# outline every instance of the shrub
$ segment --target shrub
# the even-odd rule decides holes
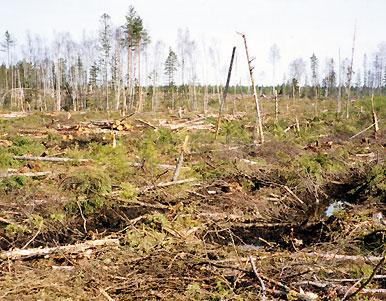
[[[76,202],[71,202],[67,204],[66,209],[71,212],[77,211],[78,206],[77,202],[81,201],[81,207],[85,214],[91,213],[95,210],[100,208],[106,205],[106,197],[111,191],[111,180],[107,174],[100,170],[89,169],[85,168],[74,172],[63,180],[61,184],[61,189],[70,192],[75,199]]]

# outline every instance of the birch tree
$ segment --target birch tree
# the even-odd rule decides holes
[[[276,66],[277,62],[281,59],[280,50],[276,44],[274,44],[270,47],[269,54],[269,61],[272,65],[272,85],[275,86],[276,84],[276,76],[275,78]]]

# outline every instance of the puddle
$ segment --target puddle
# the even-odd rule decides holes
[[[340,201],[336,201],[332,203],[326,208],[325,215],[328,217],[332,216],[335,213],[339,211],[344,210],[344,203]]]

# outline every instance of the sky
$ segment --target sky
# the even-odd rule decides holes
[[[232,46],[237,46],[238,65],[242,64],[245,56],[241,38],[235,31],[246,33],[251,54],[255,59],[255,76],[258,81],[269,82],[272,78],[272,68],[268,60],[269,47],[276,42],[282,54],[276,72],[278,80],[282,79],[284,73],[288,73],[288,63],[295,58],[302,57],[308,61],[314,51],[323,66],[327,57],[333,57],[337,60],[339,48],[343,57],[351,57],[351,52],[355,23],[357,29],[354,68],[361,68],[364,53],[372,54],[379,43],[386,40],[386,0],[220,0],[108,0],[0,0],[0,34],[7,30],[15,36],[19,45],[24,42],[27,31],[37,33],[49,42],[56,32],[70,32],[75,39],[80,39],[84,31],[89,32],[96,32],[99,25],[99,17],[104,13],[109,13],[115,26],[122,24],[129,5],[133,5],[144,21],[153,41],[161,40],[168,46],[175,47],[178,28],[189,28],[191,35],[200,43],[210,44],[215,38],[220,48],[222,71],[229,62]],[[247,79],[247,68],[243,71],[238,71],[237,77]],[[244,70],[239,65],[236,70]]]

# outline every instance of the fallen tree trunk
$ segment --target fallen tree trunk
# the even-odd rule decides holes
[[[85,242],[72,245],[68,245],[48,248],[40,248],[22,249],[18,249],[10,251],[0,252],[0,260],[16,260],[48,256],[54,254],[77,254],[85,252],[87,250],[98,247],[109,246],[119,246],[119,239],[115,239],[107,238],[108,239],[95,240],[85,241]]]
[[[45,157],[27,156],[15,156],[13,157],[15,160],[30,161],[39,161],[58,162],[88,162],[91,160],[87,159],[77,159],[69,158],[51,157]]]
[[[156,166],[161,169],[172,170],[174,170],[175,169],[175,165],[165,164],[157,164]],[[129,162],[129,165],[133,167],[143,167],[144,165],[143,163],[137,162]],[[181,170],[190,170],[190,168],[188,167],[181,167]]]
[[[140,189],[140,193],[144,193],[150,190],[152,190],[158,188],[162,188],[171,186],[175,185],[179,185],[189,183],[195,182],[198,180],[195,178],[190,178],[186,179],[180,180],[168,182],[162,182],[155,185],[151,185],[144,187]]]
[[[5,178],[15,176],[35,177],[42,177],[47,176],[52,174],[52,172],[50,171],[46,171],[44,172],[35,172],[17,173],[9,173],[4,175],[0,175],[0,178]]]
[[[372,256],[352,255],[343,255],[328,253],[321,253],[313,252],[311,253],[304,253],[299,255],[304,256],[322,258],[326,260],[342,261],[367,262],[371,262],[380,261],[383,257],[376,256]]]

